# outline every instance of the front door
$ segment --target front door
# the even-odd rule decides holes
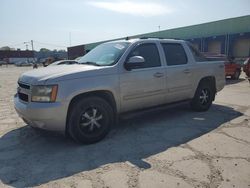
[[[129,54],[127,59],[133,56],[141,56],[145,59],[145,63],[142,67],[138,67],[129,71],[125,71],[120,75],[121,109],[122,112],[153,106],[157,105],[162,103],[164,99],[164,94],[166,87],[165,73],[162,68],[162,64],[160,58],[158,48],[155,43],[144,43],[136,46]]]

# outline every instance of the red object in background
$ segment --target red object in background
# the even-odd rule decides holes
[[[241,65],[237,64],[237,63],[230,59],[228,59],[228,57],[222,54],[203,53],[208,60],[215,61],[224,61],[225,67],[225,75],[226,77],[229,76],[233,79],[239,79],[241,72]]]
[[[240,65],[235,63],[235,62],[229,60],[228,62],[225,62],[225,75],[228,76],[229,76],[234,79],[239,79],[241,72],[241,67]]]
[[[243,70],[247,76],[248,77],[250,78],[250,58],[247,58],[243,65]]]

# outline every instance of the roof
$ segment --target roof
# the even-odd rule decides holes
[[[145,37],[151,36],[167,38],[180,38],[185,39],[203,37],[216,36],[220,35],[238,33],[245,32],[249,32],[250,30],[250,15],[246,16],[239,17],[221,20],[207,23],[200,24],[189,26],[172,29],[149,33],[134,36],[134,37],[147,36]]]
[[[250,32],[250,15],[245,15],[247,16],[244,16],[233,18],[226,19],[212,22],[194,25],[183,27],[155,32],[148,33],[131,36],[129,38],[153,37],[168,38],[175,38],[188,39],[204,37],[217,36],[221,35],[239,33]],[[85,44],[85,49],[91,49],[100,44],[106,42],[114,40],[125,39],[123,38],[120,38],[116,39],[109,40],[93,43]]]

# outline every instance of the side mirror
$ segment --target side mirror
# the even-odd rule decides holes
[[[132,56],[134,57],[130,57],[128,61],[129,62],[124,63],[126,64],[124,65],[126,70],[129,70],[143,66],[144,62],[145,64],[145,59],[141,56]]]

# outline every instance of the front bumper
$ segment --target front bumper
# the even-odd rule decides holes
[[[62,132],[65,132],[66,126],[67,109],[63,104],[59,102],[51,103],[38,103],[32,102],[26,103],[22,101],[16,96],[14,98],[14,103],[15,109],[20,117],[28,124],[33,127],[35,127],[46,130]]]

